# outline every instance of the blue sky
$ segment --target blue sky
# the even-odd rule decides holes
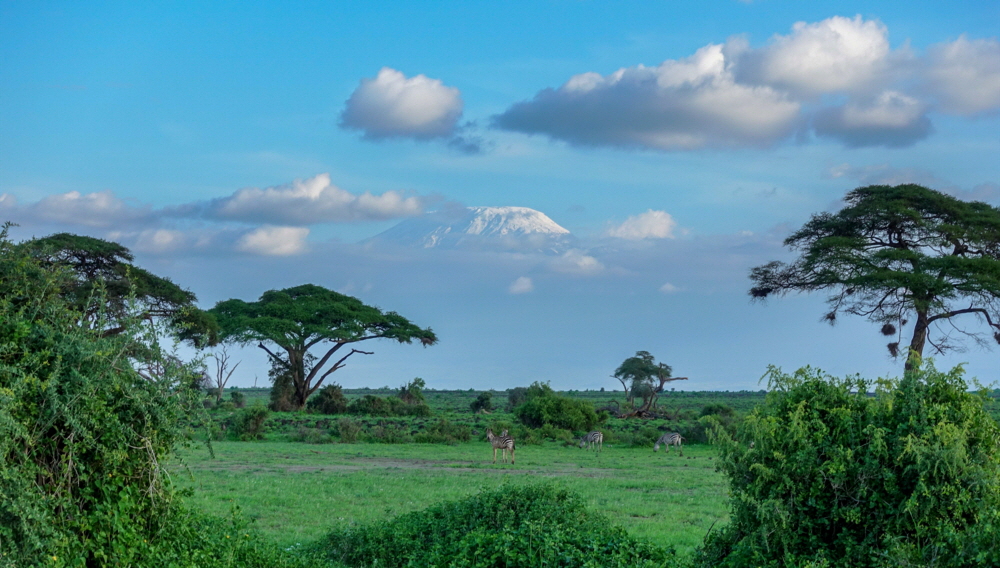
[[[768,363],[792,369],[809,363],[836,374],[895,375],[900,369],[872,324],[844,319],[833,327],[820,323],[822,297],[788,297],[763,306],[747,302],[748,269],[769,260],[790,258],[780,241],[813,213],[834,209],[846,191],[865,184],[912,182],[1000,205],[1000,6],[995,2],[716,2],[592,2],[200,3],[0,2],[0,215],[18,221],[17,238],[67,231],[119,240],[137,252],[139,263],[195,291],[205,308],[230,297],[253,299],[265,290],[310,282],[340,290],[434,328],[442,342],[431,348],[377,344],[371,357],[353,359],[336,379],[348,386],[398,384],[419,375],[435,388],[505,388],[548,379],[558,388],[612,388],[614,367],[637,350],[647,350],[689,379],[684,389],[755,389]],[[585,242],[572,265],[529,255],[463,252],[380,250],[356,244],[409,217],[450,204],[530,207],[543,212]],[[968,351],[938,358],[940,367],[963,362],[984,382],[1000,380],[997,352],[970,346]],[[266,375],[263,351],[248,349],[236,381],[245,386]],[[293,196],[295,179],[314,186],[316,199]],[[622,226],[643,227],[632,239],[611,239]]]

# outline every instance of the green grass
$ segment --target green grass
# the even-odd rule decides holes
[[[715,451],[707,445],[686,446],[684,457],[654,453],[649,449],[608,447],[599,455],[554,443],[519,448],[516,465],[492,465],[492,451],[486,442],[472,442],[453,446],[420,444],[339,444],[313,445],[283,442],[215,442],[215,460],[204,447],[189,448],[179,453],[186,468],[175,462],[171,468],[179,485],[195,490],[188,502],[210,513],[225,514],[236,504],[282,547],[314,541],[327,533],[334,524],[382,519],[423,508],[444,500],[458,499],[484,488],[494,488],[502,482],[525,483],[549,479],[579,494],[593,507],[635,535],[689,554],[713,524],[726,521],[726,490],[724,478],[714,470]]]

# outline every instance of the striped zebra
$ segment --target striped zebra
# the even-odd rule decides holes
[[[683,438],[679,433],[673,432],[662,435],[654,444],[654,451],[658,451],[661,444],[666,445],[666,451],[668,454],[672,445],[677,447],[680,455],[683,456],[682,447],[682,442]]]
[[[603,434],[598,431],[592,431],[581,438],[579,444],[580,448],[594,449],[599,452],[601,451],[603,443]]]
[[[510,454],[511,465],[514,463],[515,442],[506,429],[498,436],[494,435],[491,429],[487,429],[486,433],[488,441],[492,444],[495,465],[496,461],[496,451],[500,449],[503,463],[506,463],[508,450]]]

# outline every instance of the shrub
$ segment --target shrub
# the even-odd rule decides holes
[[[228,431],[234,436],[241,440],[254,440],[263,438],[264,424],[270,414],[267,408],[259,404],[248,408],[243,409],[234,415],[231,419]]]
[[[492,393],[487,391],[479,394],[477,398],[470,405],[471,410],[475,413],[476,412],[484,411],[488,412],[493,410],[492,397]]]
[[[81,326],[82,314],[74,312],[59,296],[63,275],[58,267],[41,267],[6,239],[6,229],[0,229],[0,564],[7,566],[115,566],[286,567],[295,565],[284,553],[261,539],[238,516],[225,520],[187,511],[163,467],[177,444],[183,443],[189,433],[183,424],[202,420],[200,394],[187,387],[190,372],[174,358],[164,355],[155,338],[163,329],[150,331],[136,319],[124,322],[122,334],[102,334],[114,324],[99,317]],[[144,378],[135,370],[137,365],[162,371]],[[91,307],[99,314],[104,301],[98,296]]]
[[[361,432],[362,428],[359,424],[349,418],[342,418],[338,420],[336,428],[337,429],[336,433],[339,437],[341,442],[350,443],[357,441],[358,437]]]
[[[514,411],[516,418],[525,425],[536,428],[548,425],[567,430],[589,430],[599,423],[600,419],[592,404],[585,401],[572,399],[554,394],[548,394],[540,396],[529,397],[528,401],[517,407]]]
[[[517,387],[507,390],[507,396],[508,394],[506,409],[507,412],[511,412],[518,406],[527,401],[527,388],[523,387]]]
[[[348,407],[348,403],[341,386],[336,384],[329,384],[318,391],[316,395],[309,399],[307,406],[310,412],[314,412],[329,415],[346,413]]]
[[[296,431],[289,436],[289,440],[295,442],[301,442],[313,444],[324,444],[333,442],[332,438],[321,429],[312,427],[300,426]]]
[[[425,398],[422,392],[426,385],[424,380],[418,377],[400,388],[397,397],[407,404],[421,404],[425,402]]]
[[[443,418],[437,422],[414,436],[414,441],[420,443],[443,443],[454,444],[460,442],[466,442],[471,440],[472,434],[470,426],[454,424]]]
[[[246,407],[246,399],[245,395],[241,392],[233,390],[230,395],[231,400],[235,408],[241,409]]]
[[[432,414],[430,407],[423,403],[408,404],[396,397],[383,398],[372,395],[365,395],[364,397],[354,400],[347,406],[347,412],[352,414],[389,417],[394,416],[411,416],[426,417]]]
[[[504,485],[496,489],[482,492],[462,500],[443,503],[389,520],[337,529],[319,543],[318,549],[330,559],[353,567],[378,566],[389,568],[416,566],[452,566],[470,568],[557,566],[567,568],[601,567],[618,568],[644,568],[677,566],[677,559],[672,551],[629,536],[623,528],[610,524],[608,519],[587,509],[579,496],[549,485],[520,486]]]
[[[720,448],[719,468],[730,478],[731,523],[709,535],[698,561],[704,566],[842,566],[846,567],[931,566],[1000,566],[1000,548],[995,543],[1000,530],[1000,454],[998,425],[984,412],[982,396],[969,392],[960,367],[944,374],[929,366],[905,374],[902,380],[866,381],[860,378],[834,379],[807,368],[790,376],[771,368],[767,400],[744,419],[735,438],[720,428],[715,431]],[[874,397],[866,394],[875,386]]]
[[[395,444],[412,442],[412,438],[397,425],[391,424],[380,423],[369,431],[369,436],[372,441],[380,443]]]

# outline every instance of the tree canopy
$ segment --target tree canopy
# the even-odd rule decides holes
[[[422,329],[394,312],[384,312],[357,299],[313,284],[306,284],[291,288],[266,291],[256,303],[233,299],[220,302],[209,311],[219,322],[222,340],[245,345],[255,343],[268,354],[273,363],[288,370],[295,390],[294,405],[299,410],[330,374],[343,367],[350,356],[356,353],[372,354],[355,348],[330,364],[335,353],[347,345],[374,339],[390,339],[402,343],[411,343],[415,340],[426,346],[435,344],[438,338],[430,328]],[[311,365],[307,359],[308,350],[320,344],[330,345]],[[275,344],[286,353],[277,355],[265,343]]]
[[[635,356],[627,358],[616,370],[613,376],[622,383],[630,403],[637,396],[643,399],[643,403],[638,412],[648,411],[658,393],[662,392],[665,383],[677,380],[686,380],[686,378],[680,378],[672,377],[672,368],[664,363],[656,363],[654,357],[647,351],[638,351]]]
[[[118,243],[91,237],[66,233],[61,233],[27,241],[20,245],[45,266],[58,266],[69,268],[73,277],[61,283],[61,295],[82,314],[83,319],[91,324],[97,320],[98,312],[105,312],[112,324],[102,331],[108,336],[123,332],[125,314],[129,312],[129,302],[137,302],[142,311],[141,317],[163,319],[177,336],[198,345],[213,344],[217,341],[218,328],[212,317],[196,307],[196,294],[182,288],[167,278],[158,276],[133,264],[134,256],[129,249]]]
[[[964,335],[984,345],[983,333],[967,328],[958,328],[953,318],[970,314],[987,325],[995,340],[1000,344],[1000,209],[981,202],[967,202],[922,186],[909,184],[896,186],[874,185],[855,189],[845,196],[845,207],[835,213],[821,212],[785,240],[784,244],[802,254],[790,264],[776,261],[751,269],[752,288],[749,293],[755,301],[792,292],[829,291],[827,321],[834,323],[840,312],[861,316],[881,325],[883,335],[896,337],[887,347],[897,357],[905,326],[912,324],[909,348],[903,352],[910,370],[922,356],[927,342],[939,353],[959,347],[954,337]]]

